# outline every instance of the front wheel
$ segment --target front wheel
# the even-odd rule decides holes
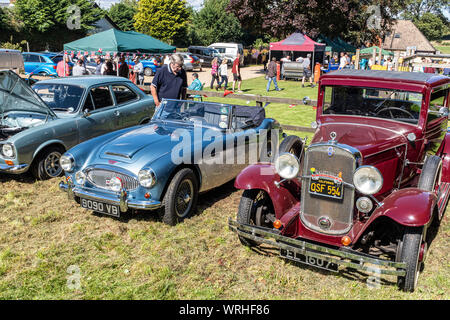
[[[162,219],[164,223],[173,226],[187,218],[191,215],[195,208],[198,195],[198,182],[197,178],[192,170],[188,168],[186,168],[177,172],[171,181],[163,200],[163,214]]]
[[[239,207],[237,218],[238,223],[272,228],[275,217],[273,213],[272,204],[269,196],[264,190],[244,190]],[[256,241],[250,240],[246,238],[239,236],[239,239],[244,246],[253,247],[261,244]]]
[[[422,252],[422,259],[419,259],[421,255],[421,250],[425,251],[425,245],[423,242],[423,228],[406,228],[403,236],[398,245],[396,260],[397,261],[406,263],[406,275],[398,277],[397,284],[402,291],[413,292],[417,286],[420,271],[424,258],[425,252]]]
[[[35,178],[41,180],[45,180],[61,176],[63,172],[63,170],[59,162],[61,156],[64,152],[63,148],[57,147],[51,147],[41,152],[37,157],[35,161],[31,168],[32,173]]]

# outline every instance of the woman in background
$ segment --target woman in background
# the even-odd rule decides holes
[[[228,83],[228,69],[227,60],[228,59],[224,58],[218,70],[218,72],[221,78],[221,80],[217,87],[216,86],[216,90],[221,89],[222,83],[224,83],[225,81],[224,90],[226,90]]]
[[[219,65],[218,62],[218,58],[216,57],[212,60],[211,65],[212,67],[211,72],[212,78],[210,86],[210,87],[212,90],[214,86],[214,82],[217,81],[218,86],[219,84],[219,78],[218,69]]]

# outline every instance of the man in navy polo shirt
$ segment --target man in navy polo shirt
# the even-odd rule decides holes
[[[170,63],[160,68],[157,72],[151,84],[151,93],[154,99],[157,108],[163,98],[170,99],[186,99],[187,79],[186,73],[183,68],[184,60],[179,54],[173,54],[170,58]]]

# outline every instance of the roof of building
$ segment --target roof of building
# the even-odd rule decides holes
[[[394,24],[392,25],[390,33],[385,37],[383,44],[383,48],[387,50],[395,50],[406,51],[408,47],[416,47],[415,51],[420,52],[427,52],[434,53],[437,51],[433,46],[418,28],[414,24],[411,20],[395,20]]]

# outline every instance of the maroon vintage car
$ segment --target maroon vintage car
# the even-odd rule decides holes
[[[242,243],[250,247],[264,243],[278,247],[282,257],[337,272],[339,266],[362,270],[369,274],[397,276],[397,285],[407,292],[416,289],[418,276],[425,259],[428,246],[437,233],[437,228],[444,214],[450,191],[450,135],[447,131],[450,78],[434,74],[378,71],[341,70],[325,75],[320,79],[316,122],[312,123],[316,131],[309,146],[305,147],[305,141],[293,136],[286,137],[280,145],[278,157],[274,164],[258,164],[247,167],[236,179],[235,186],[244,190],[236,221],[229,220],[230,229],[237,232]]]

